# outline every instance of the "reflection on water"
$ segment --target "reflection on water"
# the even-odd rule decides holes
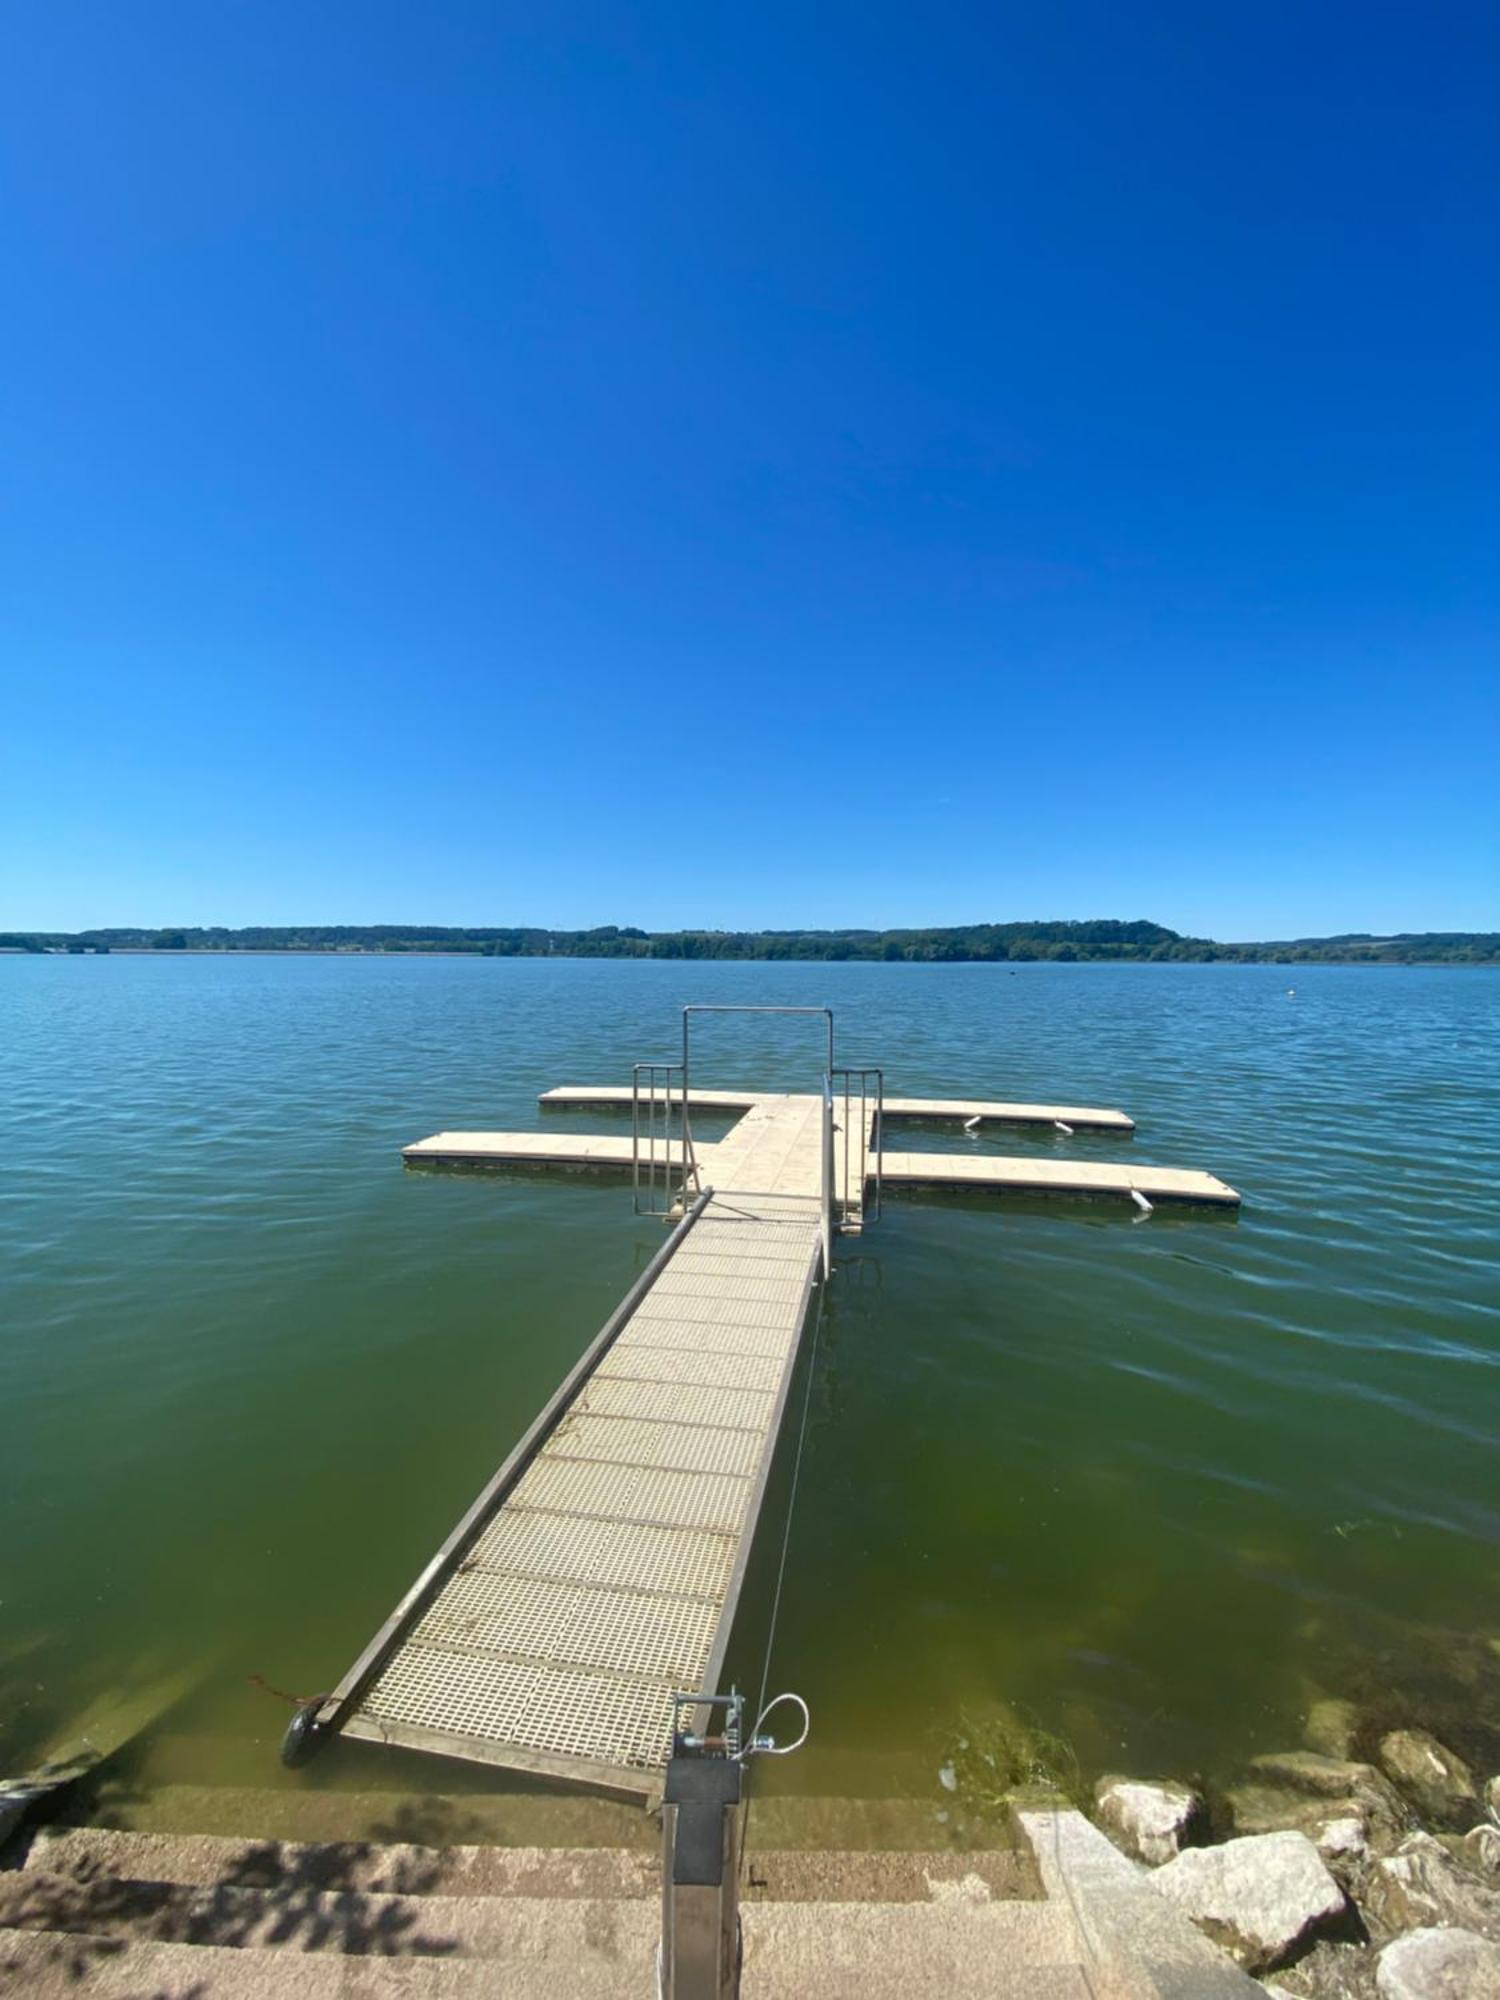
[[[441,1127],[533,1124],[546,1085],[627,1080],[631,1061],[671,1050],[683,998],[834,1005],[843,1059],[883,1063],[890,1091],[1120,1104],[1140,1121],[1136,1137],[910,1130],[912,1145],[1117,1155],[1214,1170],[1245,1193],[1240,1218],[1163,1210],[1139,1225],[1121,1204],[888,1195],[884,1222],[845,1246],[820,1331],[772,1674],[813,1703],[814,1741],[773,1783],[840,1793],[934,1787],[963,1715],[1020,1712],[1067,1743],[1084,1767],[1226,1774],[1253,1752],[1285,1746],[1313,1694],[1352,1695],[1383,1715],[1417,1714],[1489,1769],[1500,1759],[1500,1336],[1500,1082],[1493,973],[1299,968],[1295,999],[1278,968],[629,965],[554,961],[0,958],[5,1194],[0,1207],[0,1438],[9,1528],[0,1551],[0,1763],[16,1769],[145,1659],[208,1662],[197,1697],[164,1726],[146,1764],[156,1782],[431,1792],[433,1767],[347,1746],[294,1780],[273,1761],[285,1709],[248,1682],[316,1692],[345,1667],[661,1239],[615,1179],[402,1173],[399,1145]],[[818,1038],[782,1021],[708,1024],[694,1058],[702,1082],[814,1087]],[[758,1566],[741,1674],[754,1688],[771,1581]],[[493,1774],[444,1771],[444,1794],[494,1793]],[[583,1128],[629,1129],[609,1111],[561,1113]]]

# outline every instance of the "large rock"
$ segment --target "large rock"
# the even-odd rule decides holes
[[[1183,1848],[1196,1842],[1206,1830],[1206,1814],[1203,1799],[1189,1787],[1172,1781],[1142,1781],[1110,1775],[1100,1780],[1095,1789],[1096,1816],[1101,1826],[1132,1856],[1154,1867],[1171,1860]]]
[[[1377,1961],[1376,1984],[1381,2000],[1500,2000],[1500,1946],[1461,1928],[1424,1928],[1412,1932],[1385,1947]]]
[[[1463,1760],[1423,1730],[1397,1730],[1382,1737],[1379,1748],[1380,1765],[1388,1777],[1432,1823],[1462,1830],[1473,1824],[1481,1812],[1473,1775]]]
[[[1462,1839],[1459,1845],[1460,1859],[1482,1876],[1500,1879],[1500,1828],[1486,1822],[1470,1830]]]
[[[1376,1955],[1364,1945],[1321,1938],[1307,1951],[1298,1955],[1294,1963],[1282,1975],[1288,2000],[1376,2000],[1377,1992],[1375,1981]]]
[[[1436,1926],[1459,1926],[1500,1941],[1500,1893],[1483,1883],[1456,1861],[1441,1841],[1423,1831],[1407,1837],[1392,1854],[1379,1858],[1369,1870],[1358,1898],[1371,1928],[1386,1934]]]
[[[1231,1788],[1225,1796],[1236,1833],[1245,1835],[1296,1829],[1323,1847],[1330,1823],[1357,1820],[1365,1844],[1381,1852],[1394,1847],[1409,1828],[1412,1814],[1389,1782],[1372,1765],[1311,1752],[1295,1751],[1262,1755],[1251,1761],[1248,1783]]]
[[[1356,1815],[1323,1819],[1312,1836],[1321,1856],[1331,1867],[1340,1864],[1351,1867],[1361,1864],[1368,1858],[1369,1848],[1365,1823]]]
[[[1251,1972],[1273,1969],[1320,1929],[1344,1915],[1345,1894],[1305,1835],[1288,1831],[1232,1840],[1220,1846],[1187,1849],[1149,1878],[1156,1889],[1178,1905]]]
[[[1323,1698],[1313,1702],[1307,1712],[1304,1730],[1305,1741],[1313,1751],[1338,1759],[1348,1759],[1352,1754],[1358,1728],[1358,1713],[1352,1701],[1334,1698]]]
[[[1249,1769],[1258,1782],[1287,1787],[1311,1797],[1334,1799],[1349,1797],[1365,1788],[1399,1806],[1387,1781],[1370,1763],[1305,1750],[1265,1753],[1252,1759]]]

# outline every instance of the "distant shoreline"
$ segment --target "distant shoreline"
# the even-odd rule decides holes
[[[603,926],[579,932],[530,927],[372,926],[112,927],[76,932],[0,932],[0,951],[8,955],[331,956],[567,958],[670,962],[929,963],[1162,963],[1428,965],[1500,965],[1500,932],[1434,932],[1230,942],[1187,936],[1146,920],[1019,921],[916,929],[649,932],[635,927]]]
[[[1244,955],[1163,959],[1135,958],[1042,959],[1009,961],[979,958],[887,961],[876,959],[801,959],[788,956],[719,956],[712,960],[687,960],[635,955],[628,958],[572,953],[488,953],[445,948],[406,949],[311,947],[218,947],[158,948],[145,946],[87,947],[77,952],[53,946],[37,953],[11,946],[0,946],[0,958],[63,957],[139,957],[150,960],[284,958],[451,960],[503,959],[509,961],[639,964],[686,963],[755,964],[864,964],[989,965],[1016,970],[1023,965],[1134,966],[1148,969],[1165,965],[1221,967],[1253,966],[1391,970],[1444,969],[1500,970],[1500,958],[1412,957],[1396,958],[1290,958]]]

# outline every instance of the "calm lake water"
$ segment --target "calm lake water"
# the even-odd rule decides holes
[[[306,1774],[281,1774],[274,1751],[287,1712],[248,1680],[307,1693],[339,1676],[662,1239],[615,1179],[405,1173],[398,1147],[442,1127],[535,1125],[537,1091],[558,1082],[627,1081],[632,1059],[673,1052],[682,1000],[832,1004],[843,1058],[883,1063],[889,1091],[1120,1104],[1139,1120],[1135,1139],[1003,1135],[913,1140],[1209,1167],[1244,1193],[1239,1217],[1062,1201],[889,1197],[884,1222],[843,1246],[815,1351],[807,1439],[771,1675],[813,1704],[813,1744],[773,1779],[814,1793],[930,1787],[963,1720],[1007,1704],[1067,1739],[1085,1768],[1228,1776],[1247,1755],[1293,1743],[1312,1694],[1346,1694],[1430,1722],[1490,1769],[1500,1768],[1500,982],[1486,971],[1191,967],[670,965],[549,961],[122,957],[1,959],[0,1460],[0,1765],[15,1770],[104,1696],[183,1665],[195,1692],[162,1727],[160,1772],[173,1781],[434,1787],[431,1765],[340,1744]],[[699,1080],[817,1087],[817,1034],[809,1026],[709,1028]],[[498,1778],[449,1771],[442,1782],[498,1789]],[[759,1685],[759,1641],[741,1647],[744,1676]]]

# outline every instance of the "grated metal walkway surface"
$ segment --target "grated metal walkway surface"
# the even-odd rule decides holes
[[[821,1253],[820,1206],[810,1194],[726,1192],[713,1198],[691,1224],[526,1465],[362,1688],[357,1666],[335,1697],[344,1733],[645,1795],[655,1790],[669,1745],[673,1693],[696,1691],[718,1676]],[[801,1130],[786,1135],[791,1153],[800,1153]]]

